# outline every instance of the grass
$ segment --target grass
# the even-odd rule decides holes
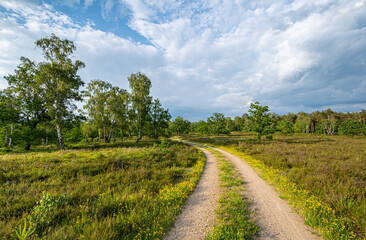
[[[85,149],[61,151],[4,154],[0,156],[0,215],[0,239],[160,239],[172,224],[181,207],[189,195],[194,189],[204,168],[205,160],[204,154],[192,147],[180,143],[171,144],[164,142],[161,144],[145,143],[140,147],[120,147],[92,149],[84,145]]]
[[[249,162],[265,179],[273,184],[282,194],[286,198],[307,218],[307,224],[320,229],[324,237],[330,239],[342,239],[365,238],[366,226],[366,137],[329,136],[298,134],[288,136],[274,135],[272,140],[267,139],[260,141],[255,140],[253,134],[236,133],[229,136],[195,137],[189,137],[189,140],[215,144],[220,146]]]
[[[243,182],[240,177],[240,175],[235,169],[233,165],[228,161],[218,152],[212,149],[208,149],[213,153],[214,153],[218,161],[220,173],[219,172],[220,180],[220,185],[222,192],[218,201],[219,205],[216,211],[217,217],[217,223],[209,234],[207,239],[211,240],[238,239],[252,239],[258,232],[258,228],[249,217],[248,202],[243,196],[244,189]]]

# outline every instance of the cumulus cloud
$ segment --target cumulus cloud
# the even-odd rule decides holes
[[[3,29],[0,33],[1,46],[10,46],[5,49],[0,49],[0,74],[3,75],[19,57],[15,58],[16,53],[31,53],[33,41],[38,38],[53,32],[65,37],[72,38],[78,45],[78,58],[85,61],[87,66],[82,73],[86,79],[99,78],[127,88],[125,78],[132,72],[141,71],[147,74],[153,81],[153,95],[162,99],[164,104],[174,113],[184,112],[192,120],[205,119],[206,113],[221,112],[232,116],[244,114],[250,101],[259,101],[263,104],[269,105],[271,110],[282,113],[321,109],[331,106],[343,111],[359,110],[366,104],[366,54],[366,0],[308,0],[252,1],[195,0],[191,1],[175,0],[121,0],[117,1],[101,0],[102,14],[106,17],[113,12],[111,7],[123,9],[130,14],[128,26],[150,41],[149,45],[139,44],[130,39],[125,39],[114,34],[101,31],[90,25],[80,26],[72,21],[66,14],[60,13],[45,4],[34,7],[14,1],[0,4],[7,12],[1,14],[0,25]],[[94,0],[84,0],[84,7],[94,5]]]
[[[194,1],[188,4],[181,4],[179,9],[167,16],[168,11],[164,9],[159,12],[159,4],[164,1],[144,5],[143,1],[137,1],[140,7],[132,7],[133,15],[131,26],[163,50],[167,61],[164,70],[175,77],[179,89],[188,82],[193,85],[191,90],[194,99],[207,98],[213,100],[208,105],[215,106],[228,96],[235,96],[239,93],[251,100],[256,99],[270,105],[272,109],[282,109],[282,106],[314,109],[328,106],[334,103],[358,102],[366,103],[366,97],[360,93],[365,91],[365,66],[366,58],[364,54],[366,47],[366,6],[365,1],[297,1],[260,2],[250,1]],[[233,97],[231,106],[227,103],[227,112],[231,112],[238,107]],[[195,89],[197,84],[206,87],[204,95]],[[144,11],[145,7],[155,11]],[[200,6],[199,11],[192,6]],[[165,18],[157,18],[161,14]]]

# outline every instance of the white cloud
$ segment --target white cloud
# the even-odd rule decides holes
[[[113,8],[114,6],[114,1],[112,0],[105,0],[105,1],[101,3],[102,12],[102,16],[104,19],[108,19],[109,18],[109,14]]]
[[[86,62],[86,69],[81,71],[86,81],[94,78],[99,78],[127,88],[126,78],[131,72],[142,71],[150,77],[153,83],[152,93],[171,109],[183,109],[193,119],[197,118],[205,112],[215,112],[219,110],[227,114],[241,114],[248,102],[257,100],[270,106],[272,110],[282,111],[310,110],[327,106],[362,106],[366,101],[365,93],[366,59],[366,0],[341,0],[337,1],[319,0],[244,1],[202,0],[189,1],[177,0],[122,0],[118,1],[101,0],[105,17],[112,13],[111,9],[121,3],[132,14],[129,26],[150,41],[154,45],[144,45],[99,30],[92,26],[78,26],[67,15],[57,12],[50,6],[32,7],[12,1],[0,4],[10,11],[0,18],[0,41],[2,46],[10,46],[5,49],[0,49],[0,74],[14,68],[14,62],[18,61],[19,56],[35,56],[33,42],[38,38],[54,32],[62,37],[68,37],[75,41],[78,48],[77,57]],[[94,0],[84,0],[84,9],[94,4]],[[193,109],[189,114],[187,109]]]
[[[62,38],[67,38],[74,41],[77,47],[74,59],[79,59],[85,62],[87,67],[80,72],[84,81],[88,82],[92,79],[102,79],[110,82],[115,85],[128,87],[126,78],[130,73],[139,71],[147,66],[153,66],[162,60],[157,56],[158,50],[152,46],[134,43],[129,40],[118,37],[111,33],[107,33],[96,29],[88,25],[84,26],[80,26],[76,24],[66,15],[47,8],[43,6],[31,7],[24,5],[15,5],[9,8],[9,13],[4,14],[0,19],[0,41],[2,46],[8,46],[0,48],[0,77],[14,72],[13,71],[19,63],[19,58],[22,56],[28,57],[37,61],[42,61],[41,50],[35,48],[34,43],[37,39],[48,36],[53,33]],[[4,83],[0,87],[4,88]]]
[[[93,5],[94,1],[95,0],[85,0],[84,3],[84,9],[86,9]]]

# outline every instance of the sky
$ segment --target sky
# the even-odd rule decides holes
[[[147,75],[152,82],[151,96],[159,98],[164,108],[168,108],[173,117],[180,116],[191,121],[205,120],[216,111],[232,117],[247,113],[250,103],[258,101],[278,114],[296,113],[301,111],[310,112],[330,108],[336,111],[351,112],[366,109],[366,0],[181,0],[0,0],[0,90],[8,86],[3,76],[12,74],[23,56],[39,62],[43,60],[41,50],[36,48],[34,42],[53,33],[60,37],[74,41],[77,49],[72,58],[83,61],[86,65],[79,73],[85,83],[98,79],[109,82],[113,85],[129,90],[127,77],[132,73],[141,72]]]

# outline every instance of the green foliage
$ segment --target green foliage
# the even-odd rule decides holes
[[[139,72],[135,74],[132,74],[128,79],[131,90],[132,111],[134,111],[133,118],[138,136],[137,142],[139,142],[143,135],[143,129],[147,121],[149,114],[152,101],[152,97],[150,95],[151,82],[149,78],[145,75]]]
[[[285,120],[284,120],[279,123],[278,128],[281,132],[282,134],[286,135],[294,133],[294,126],[292,122]]]
[[[87,110],[88,122],[84,124],[84,131],[87,136],[92,134],[93,131],[103,130],[104,142],[108,143],[111,139],[114,130],[116,130],[117,126],[124,127],[126,124],[128,111],[129,99],[129,95],[126,90],[115,87],[108,83],[104,81],[100,80],[92,80],[87,86],[87,91],[83,91],[84,95],[87,99],[86,103],[83,108]]]
[[[72,102],[81,100],[81,96],[79,88],[85,84],[77,73],[80,69],[85,67],[84,63],[78,60],[77,59],[74,63],[70,57],[76,49],[76,48],[73,42],[67,39],[61,39],[53,34],[48,38],[42,38],[36,41],[36,46],[42,49],[46,62],[41,62],[38,66],[38,74],[36,75],[39,86],[41,86],[44,91],[43,100],[50,116],[51,116],[57,130],[58,139],[61,150],[65,149],[61,131],[61,127],[65,118],[73,117],[73,112],[76,108],[76,105]]]
[[[171,118],[169,111],[162,108],[159,99],[155,99],[153,103],[151,108],[150,119],[148,126],[148,132],[150,137],[157,139],[161,136],[169,136],[168,128],[169,126],[169,122]]]
[[[352,136],[361,135],[366,135],[366,125],[360,121],[358,121],[351,119],[347,119],[347,120],[341,123],[339,127],[339,134],[344,135]]]
[[[219,134],[224,133],[222,134],[226,134],[230,132],[231,131],[227,129],[227,121],[225,118],[224,114],[220,113],[213,113],[213,115],[207,119],[207,125],[210,133]]]
[[[15,74],[10,74],[4,78],[8,81],[9,86],[7,90],[14,96],[16,96],[17,108],[20,114],[19,117],[21,122],[24,126],[25,133],[23,139],[26,143],[26,149],[29,150],[30,146],[34,139],[34,132],[38,124],[44,121],[49,120],[49,118],[43,97],[45,94],[45,90],[41,86],[38,80],[39,70],[38,65],[27,58],[21,56],[21,64],[19,64],[15,70]]]
[[[30,238],[31,236],[35,231],[34,225],[32,223],[28,223],[28,226],[27,224],[27,220],[24,220],[24,225],[21,225],[14,230],[16,231],[14,231],[16,239],[21,240],[26,240]]]
[[[171,122],[170,127],[171,131],[176,134],[178,135],[185,134],[189,132],[190,124],[190,122],[182,117],[179,116],[175,118],[173,122]]]
[[[73,62],[69,57],[75,49],[73,42],[66,39],[62,40],[53,34],[50,38],[43,38],[36,41],[36,45],[42,49],[46,61],[38,64],[24,57],[21,57],[21,63],[17,68],[14,74],[5,77],[9,84],[8,91],[12,93],[16,98],[22,123],[26,126],[27,132],[26,136],[32,136],[34,131],[39,123],[52,120],[56,127],[61,149],[65,149],[61,133],[61,127],[63,120],[74,116],[72,111],[77,108],[73,101],[81,100],[78,88],[84,84],[80,77],[77,75],[77,71],[85,66],[81,61],[77,61]],[[24,138],[27,144],[26,148],[29,150],[33,139],[29,138]]]
[[[269,107],[267,106],[261,106],[258,101],[254,103],[251,103],[250,108],[248,111],[250,114],[250,120],[251,118],[253,124],[252,127],[254,131],[258,133],[258,139],[260,139],[262,135],[265,135],[271,132],[270,124],[271,126],[271,124],[269,112]]]
[[[60,196],[54,194],[43,192],[43,194],[41,198],[37,203],[28,219],[29,222],[33,224],[42,229],[43,229],[53,223],[55,219],[55,211],[66,204],[68,199],[67,198],[65,194]]]
[[[194,132],[195,131],[198,132],[202,134],[204,134],[208,133],[208,127],[206,122],[202,120],[198,122],[197,121],[195,128]]]

